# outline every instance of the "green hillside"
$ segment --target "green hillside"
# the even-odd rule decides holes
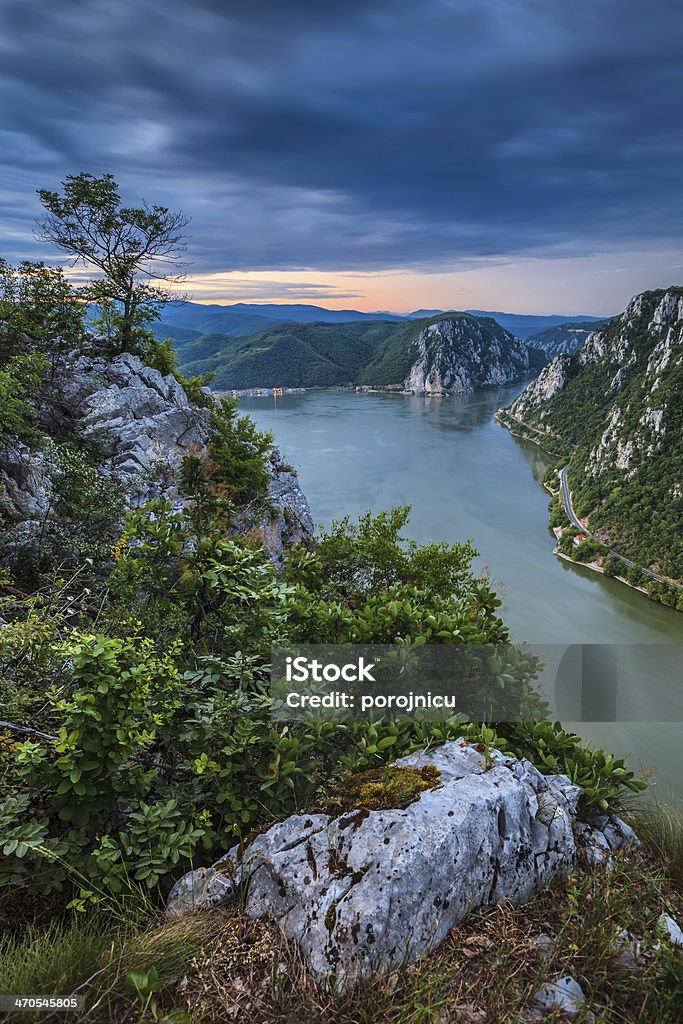
[[[213,388],[226,390],[256,387],[325,387],[343,385],[399,385],[406,377],[416,357],[417,337],[428,325],[453,317],[453,312],[430,317],[399,322],[383,321],[359,321],[337,324],[323,322],[283,324],[240,338],[222,334],[206,334],[192,340],[176,342],[182,372],[192,375],[210,372],[215,373]],[[490,318],[457,313],[457,317],[470,324],[487,339],[501,333],[501,327]]]
[[[510,413],[520,421],[553,436],[553,451],[564,451],[575,510],[580,517],[589,517],[590,530],[640,565],[677,580],[683,578],[683,288],[670,288],[636,295],[622,316],[605,324],[579,353],[557,357],[510,407]]]

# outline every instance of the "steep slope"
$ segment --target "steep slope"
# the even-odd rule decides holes
[[[393,386],[412,391],[460,391],[521,378],[530,370],[528,348],[489,318],[478,318],[465,313],[450,313],[420,320],[296,324],[284,324],[241,339],[209,334],[177,347],[183,371],[190,374],[215,372],[214,389],[284,386],[295,387],[323,387],[339,385]]]
[[[564,353],[572,354],[580,349],[583,345],[590,333],[602,326],[608,321],[598,320],[591,324],[580,322],[570,322],[551,327],[528,336],[525,342],[530,346],[543,351],[549,359]]]
[[[591,334],[581,350],[572,356],[562,355],[552,361],[506,412],[532,429],[528,436],[535,440],[546,434],[548,447],[568,461],[568,478],[577,515],[588,518],[591,531],[639,564],[679,581],[683,575],[683,287],[638,294],[629,304],[624,314]]]
[[[74,479],[78,490],[92,472],[99,488],[95,503],[112,503],[111,527],[118,536],[123,513],[156,499],[165,499],[178,511],[187,503],[181,485],[183,459],[189,455],[208,455],[211,397],[205,393],[203,403],[190,398],[172,374],[165,376],[128,353],[110,359],[74,353],[62,361],[52,376],[49,399],[45,398],[45,414],[38,422],[44,437],[33,448],[17,438],[4,438],[0,444],[0,567],[24,557],[38,543],[64,536],[70,526],[70,517],[61,515],[67,507],[63,493],[68,471],[73,476],[75,438],[91,460]],[[257,527],[275,561],[281,560],[283,548],[307,538],[313,530],[309,507],[291,467],[286,467],[276,449],[271,459],[267,495],[250,520],[242,519],[243,528]],[[76,545],[82,529],[76,522]],[[60,413],[56,427],[54,409]]]
[[[381,342],[392,332],[394,325],[381,322],[354,322],[337,325],[323,324],[285,324],[242,338],[233,338],[223,335],[204,336],[188,346],[178,346],[178,354],[184,372],[192,374],[215,372],[214,389],[234,389],[281,386],[298,387],[326,387],[353,382],[362,368],[373,356]],[[216,348],[209,355],[208,348]],[[206,350],[197,358],[201,349]]]
[[[529,371],[529,353],[525,345],[491,319],[462,314],[441,319],[424,327],[416,339],[417,357],[405,381],[405,390],[417,393],[461,393],[480,387],[500,385],[522,378]]]

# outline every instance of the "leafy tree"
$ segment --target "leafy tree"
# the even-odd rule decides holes
[[[167,207],[145,203],[140,207],[123,207],[118,185],[111,173],[99,177],[86,173],[67,176],[62,183],[62,193],[45,189],[37,190],[45,212],[40,224],[39,238],[48,241],[70,255],[75,263],[93,267],[102,275],[88,285],[83,294],[92,301],[119,303],[119,312],[112,344],[115,352],[136,352],[139,330],[158,317],[157,306],[172,299],[171,292],[156,282],[169,282],[169,269],[177,269],[185,246],[184,228],[189,221],[182,213],[170,211]]]
[[[46,369],[44,358],[35,354],[14,357],[0,368],[0,446],[13,436],[29,443],[37,440],[40,436],[35,426],[36,411],[34,401],[40,389]]]
[[[209,447],[211,458],[209,470],[214,479],[225,484],[230,490],[229,497],[240,500],[254,496],[264,491],[268,481],[267,459],[272,451],[272,434],[258,431],[253,421],[246,416],[239,417],[237,399],[230,397],[224,397],[212,407],[210,418],[211,440]]]
[[[65,277],[62,268],[47,266],[44,262],[24,260],[15,268],[0,257],[0,361],[25,352],[35,344],[55,362],[55,356],[78,347],[82,343],[84,332],[84,306]]]
[[[410,506],[400,506],[374,516],[369,511],[360,517],[357,525],[352,524],[349,517],[333,522],[331,529],[320,537],[316,553],[325,567],[319,584],[332,596],[337,590],[351,594],[371,593],[398,585],[405,585],[428,589],[447,599],[468,589],[473,581],[470,564],[476,552],[470,543],[450,545],[442,543],[422,545],[402,537],[401,532],[409,520]]]
[[[623,575],[625,568],[625,563],[612,555],[609,555],[603,562],[603,569],[606,575],[611,576]]]

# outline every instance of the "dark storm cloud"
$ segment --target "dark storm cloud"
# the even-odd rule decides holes
[[[394,266],[422,266],[520,254],[570,255],[623,246],[668,244],[683,228],[680,193],[683,12],[670,0],[582,0],[567,6],[548,0],[347,0],[342,4],[309,0],[232,0],[108,2],[97,0],[5,0],[0,6],[0,162],[6,255],[26,253],[37,208],[32,189],[56,184],[66,173],[114,171],[128,195],[181,207],[192,216],[193,271],[269,268],[372,269]]]

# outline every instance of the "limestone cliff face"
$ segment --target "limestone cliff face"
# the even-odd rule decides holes
[[[573,356],[561,355],[555,358],[510,406],[509,412],[516,418],[542,429],[558,424],[558,396],[569,383],[571,396],[562,400],[568,407],[577,406],[582,391],[587,401],[606,411],[604,421],[586,460],[585,471],[589,476],[597,476],[612,468],[634,476],[643,457],[652,458],[666,440],[668,420],[676,413],[668,385],[671,368],[683,360],[683,296],[680,289],[670,289],[664,292],[640,294],[634,297],[620,317],[589,335],[580,351]]]
[[[563,354],[556,357],[544,368],[539,375],[512,404],[509,410],[512,416],[524,422],[528,414],[561,391],[567,382],[571,356]]]
[[[98,475],[117,484],[124,512],[155,498],[166,498],[180,511],[184,502],[178,486],[178,475],[183,457],[190,453],[206,454],[209,437],[209,409],[189,400],[183,388],[172,375],[163,376],[136,357],[126,353],[110,361],[75,354],[56,372],[50,397],[50,418],[62,436],[77,432],[81,437],[96,443],[101,456],[97,464]],[[56,449],[48,436],[44,445],[32,450],[20,441],[9,442],[0,452],[0,518],[9,524],[13,538],[25,542],[40,530],[50,509],[57,464]],[[258,526],[275,560],[281,560],[284,546],[307,539],[313,528],[309,507],[295,473],[285,467],[277,451],[271,459],[272,474],[265,506],[249,524]]]
[[[636,562],[675,579],[683,578],[683,407],[681,396],[683,377],[683,287],[672,287],[636,295],[620,316],[591,333],[578,353],[556,357],[511,405],[507,413],[528,426],[533,440],[542,432],[553,436],[553,451],[565,459],[576,506],[589,518],[593,531]]]
[[[416,338],[416,358],[404,383],[404,391],[420,394],[448,394],[469,392],[477,388],[506,384],[523,378],[529,371],[529,354],[526,346],[492,320],[463,315],[441,319],[425,327]]]

